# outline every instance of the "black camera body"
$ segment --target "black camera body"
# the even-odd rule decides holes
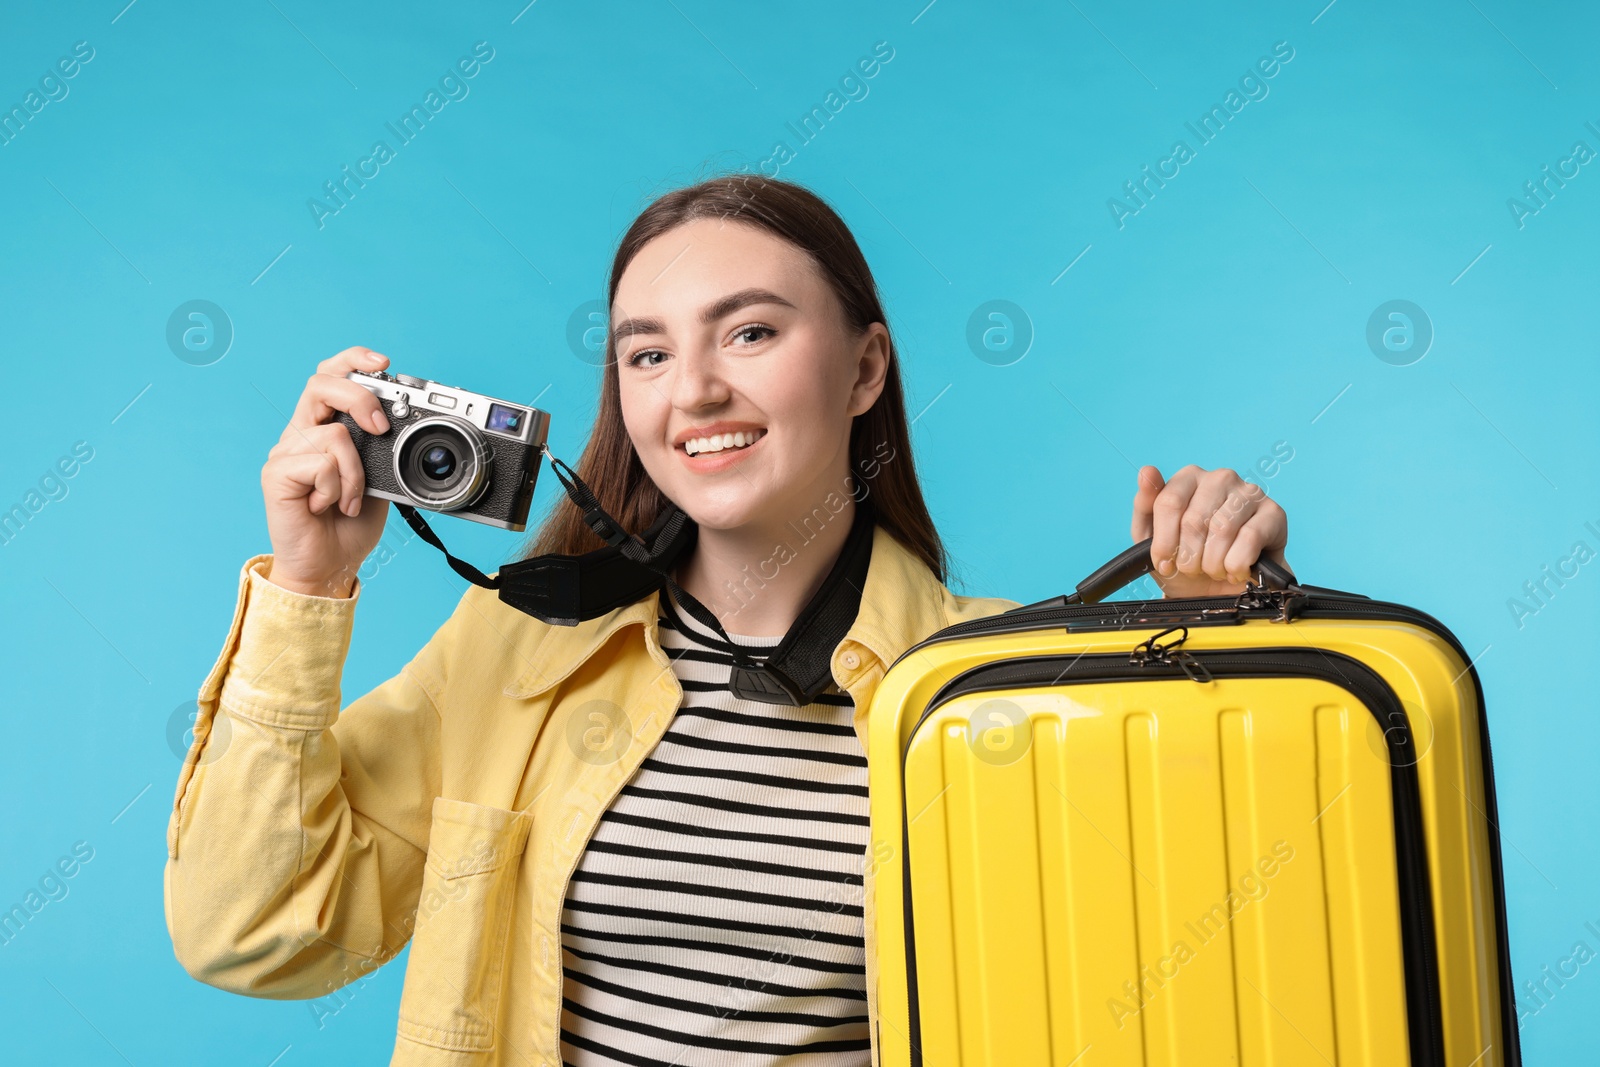
[[[514,531],[524,531],[551,416],[542,410],[408,375],[351,371],[346,377],[372,392],[380,402],[391,426],[385,434],[374,434],[362,429],[348,413],[336,412],[337,420],[347,427],[362,462],[366,483],[365,494]]]

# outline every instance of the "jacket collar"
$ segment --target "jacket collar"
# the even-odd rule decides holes
[[[881,526],[874,527],[872,552],[857,618],[840,646],[853,642],[868,652],[886,669],[905,649],[947,624],[944,604],[945,589],[927,566]],[[518,618],[527,623],[523,655],[528,666],[519,679],[503,690],[509,698],[537,697],[562,682],[619,631],[637,623],[650,635],[655,635],[659,592],[570,628],[541,623],[517,612]]]

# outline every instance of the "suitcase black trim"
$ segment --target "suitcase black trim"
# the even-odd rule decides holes
[[[1444,1067],[1444,1047],[1432,902],[1422,821],[1421,799],[1415,764],[1406,754],[1414,750],[1410,724],[1402,703],[1383,679],[1360,661],[1325,649],[1269,648],[1244,651],[1190,650],[1186,653],[1217,677],[1315,677],[1340,686],[1361,702],[1376,717],[1389,743],[1406,992],[1410,1061],[1415,1067]],[[945,684],[935,695],[911,730],[907,744],[938,707],[960,696],[977,691],[1109,681],[1142,681],[1188,677],[1178,663],[1149,662],[1132,667],[1125,653],[1088,654],[1023,657],[970,669]],[[912,1067],[922,1067],[907,807],[904,774],[907,751],[901,751],[902,869],[911,1059]]]
[[[1340,618],[1404,622],[1426,629],[1445,641],[1466,665],[1477,702],[1480,749],[1484,766],[1485,816],[1491,831],[1488,835],[1496,939],[1501,1031],[1505,1067],[1523,1067],[1510,952],[1499,813],[1484,691],[1473,661],[1452,631],[1435,617],[1406,605],[1369,599],[1362,594],[1302,584],[1298,587],[1308,594],[1295,610],[1296,617],[1312,619]],[[949,626],[912,646],[896,659],[896,663],[922,648],[947,640],[1062,626],[1070,632],[1151,628],[1180,624],[1192,626],[1233,625],[1252,618],[1272,619],[1276,609],[1241,607],[1238,596],[1102,602],[1093,604],[1066,605],[1060,598]]]

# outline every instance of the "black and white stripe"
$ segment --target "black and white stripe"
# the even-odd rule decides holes
[[[865,991],[861,872],[868,834],[867,763],[853,726],[852,698],[831,685],[816,703],[798,709],[736,699],[728,689],[732,661],[723,642],[704,626],[664,601],[660,640],[684,689],[683,703],[661,741],[603,815],[573,875],[562,915],[563,975],[562,1056],[570,1067],[621,1064],[655,1067],[748,1067],[780,1061],[793,1067],[862,1067],[870,1062]],[[734,636],[742,646],[772,647],[779,639]]]

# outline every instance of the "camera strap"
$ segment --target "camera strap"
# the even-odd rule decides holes
[[[760,660],[731,639],[716,616],[678,585],[672,574],[673,565],[693,546],[698,527],[681,508],[669,503],[644,534],[636,537],[606,512],[589,486],[569,466],[544,449],[555,475],[591,530],[606,543],[605,547],[579,555],[547,554],[505,564],[493,577],[451,554],[414,506],[395,502],[396,508],[417,535],[441,552],[457,575],[476,585],[496,591],[504,603],[549,624],[573,626],[660,591],[669,591],[675,602],[724,641],[734,662],[730,687],[736,696],[768,704],[800,707],[813,702],[831,680],[831,655],[856,618],[870,558],[873,521],[869,504],[858,501],[854,522],[834,567],[779,644]]]

